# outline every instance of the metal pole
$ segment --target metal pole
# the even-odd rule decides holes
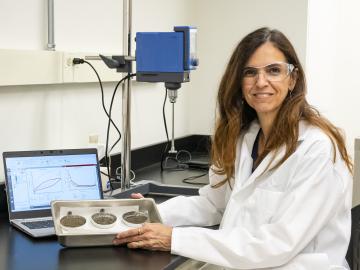
[[[175,148],[174,135],[174,113],[175,115],[174,108],[175,104],[176,103],[172,102],[172,133],[171,146],[171,150],[170,148],[169,153],[175,153],[176,155],[177,151]]]
[[[175,101],[176,103],[178,93],[176,92],[179,90],[169,89],[168,90],[168,94],[169,100],[172,105],[172,131],[171,146],[170,150],[168,152],[172,154],[176,154],[177,152],[176,148],[175,150],[174,133],[174,127],[175,117],[174,119],[175,111]]]
[[[122,94],[122,132],[123,130],[122,139],[121,164],[121,187],[122,191],[130,188],[130,181],[131,159],[131,125],[130,120],[131,106],[131,83],[129,78],[122,86],[123,93]],[[123,0],[123,55],[131,55],[131,22],[132,4],[132,0]]]
[[[54,31],[54,0],[48,0],[48,37],[47,50],[55,50]]]

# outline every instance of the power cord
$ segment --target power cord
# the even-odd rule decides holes
[[[118,127],[117,126],[110,117],[105,105],[104,96],[104,92],[102,82],[98,73],[94,67],[91,63],[81,58],[75,58],[74,57],[73,62],[74,65],[86,63],[87,64],[92,68],[96,75],[100,86],[101,94],[102,106],[105,113],[110,121],[117,131],[119,135],[119,141],[121,137],[121,133]]]
[[[194,180],[204,176],[208,174],[208,170],[202,170],[204,173],[198,175],[192,176],[182,179],[182,182],[185,183],[195,185],[207,185],[207,183],[197,182],[192,182],[192,180]],[[197,169],[200,170],[202,169]]]
[[[109,150],[109,138],[110,130],[111,116],[113,105],[114,99],[117,91],[120,84],[126,80],[131,78],[132,77],[136,76],[136,72],[135,74],[129,74],[121,79],[116,85],[114,89],[110,104],[109,111],[109,117],[107,129],[106,143],[105,148],[105,155],[107,156],[107,160],[108,172],[111,177],[110,171],[110,163],[111,165],[110,153],[116,145],[120,140],[121,138],[121,133],[120,135],[116,142],[115,142]],[[111,189],[113,189],[112,182],[113,177],[112,177],[109,178]]]
[[[105,113],[110,121],[113,125],[117,131],[119,135],[119,141],[121,138],[121,133],[117,126],[113,121],[111,118],[111,117],[106,108],[104,98],[104,92],[102,82],[98,73],[94,67],[91,63],[81,58],[75,58],[74,57],[73,62],[74,65],[81,64],[85,63],[90,66],[95,73],[97,77],[100,86],[101,94],[102,106]],[[105,151],[105,165],[107,168],[107,172],[109,176],[110,174],[109,161],[107,152],[107,148]]]
[[[107,135],[106,139],[105,154],[105,163],[107,170],[107,174],[103,173],[105,176],[106,174],[109,179],[109,181],[111,190],[113,190],[112,181],[113,177],[111,176],[110,169],[110,163],[109,154],[120,140],[121,138],[121,133],[119,129],[112,119],[111,117],[111,113],[114,99],[116,93],[119,85],[126,80],[131,78],[132,77],[137,75],[135,74],[129,74],[121,79],[117,84],[113,92],[110,107],[108,112],[105,105],[104,96],[104,92],[102,82],[98,73],[92,64],[85,60],[81,58],[75,58],[74,57],[73,62],[74,65],[86,63],[87,64],[92,68],[96,75],[100,86],[101,91],[101,95],[102,105],[104,111],[108,118]],[[108,147],[109,142],[110,124],[110,123],[114,126],[117,131],[119,135],[118,139],[115,142],[110,149],[110,151],[108,151],[109,145]]]
[[[189,168],[188,164],[186,163],[189,162],[191,159],[191,154],[189,151],[185,150],[180,150],[175,154],[177,155],[167,156],[163,162],[164,165],[165,163],[165,167],[164,170],[175,171],[182,171]]]
[[[167,125],[166,119],[165,108],[167,97],[168,90],[169,89],[165,88],[165,95],[164,99],[162,112],[163,116],[163,121],[166,134],[167,141],[165,147],[161,156],[161,159],[160,166],[162,172],[164,169],[163,165],[164,159],[165,156],[168,149],[169,143],[169,139]]]

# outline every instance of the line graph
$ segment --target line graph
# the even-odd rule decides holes
[[[68,190],[80,190],[85,189],[92,188],[96,187],[96,178],[94,174],[96,171],[94,166],[61,166],[57,167],[31,168],[25,170],[26,176],[29,180],[30,186],[34,194],[45,193],[62,192]]]
[[[32,168],[28,168],[24,171],[28,186],[28,194],[29,204],[33,207],[43,206],[46,203],[48,203],[53,200],[64,199],[80,199],[93,198],[98,191],[97,169],[96,164],[90,166],[86,164],[83,166],[78,164],[74,165],[48,166]]]
[[[73,200],[96,199],[101,198],[101,187],[98,168],[97,157],[93,154],[86,154],[84,155],[41,156],[39,157],[21,157],[10,161],[7,170],[8,176],[11,181],[12,195],[14,208],[18,211],[29,209],[42,209],[49,208],[51,201],[56,200]]]
[[[61,178],[52,178],[54,179],[49,179],[42,182],[37,186],[34,186],[33,192],[34,190],[34,192],[38,192],[40,191],[45,190],[52,187],[53,186],[55,186],[60,180],[61,182]]]

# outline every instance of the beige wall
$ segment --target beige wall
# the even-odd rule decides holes
[[[360,187],[359,183],[360,179],[360,168],[359,141],[355,138],[360,138],[360,127],[358,120],[360,113],[360,108],[359,104],[360,96],[359,65],[360,59],[360,52],[359,48],[360,38],[358,34],[360,27],[360,19],[358,13],[360,6],[360,2],[356,0],[340,1],[342,0],[319,0],[315,1],[309,1],[308,16],[307,59],[307,66],[309,93],[309,101],[313,104],[328,118],[336,125],[343,129],[346,139],[347,147],[351,156],[355,158],[354,195],[354,203],[360,204]]]
[[[190,130],[194,133],[202,133],[207,134],[213,130],[215,111],[215,101],[218,84],[223,73],[231,53],[241,38],[250,32],[260,27],[267,26],[271,28],[277,28],[285,33],[293,43],[303,64],[305,65],[306,51],[307,23],[307,1],[283,0],[254,0],[250,1],[240,0],[227,0],[223,1],[213,0],[197,0],[195,6],[195,24],[199,29],[199,38],[198,47],[200,62],[200,67],[192,76],[191,92],[188,93],[190,106],[195,112],[190,119]]]

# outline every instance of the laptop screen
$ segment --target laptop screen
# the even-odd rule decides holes
[[[84,149],[85,153],[75,153],[71,150],[41,151],[42,155],[29,156],[28,153],[24,156],[17,156],[13,154],[4,153],[4,158],[9,209],[12,213],[25,211],[50,209],[50,204],[52,200],[81,200],[102,199],[102,191],[96,150],[90,153]]]

